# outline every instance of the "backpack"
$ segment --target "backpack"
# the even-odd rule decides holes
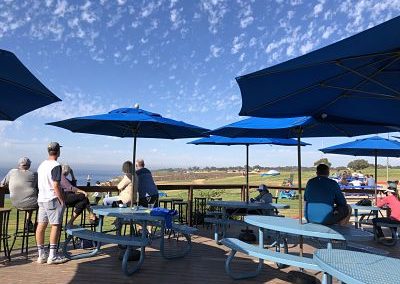
[[[359,200],[356,204],[356,205],[363,206],[372,206],[372,201],[369,199],[364,199],[366,198]]]

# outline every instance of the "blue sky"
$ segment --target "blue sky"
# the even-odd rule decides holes
[[[25,115],[14,122],[0,122],[0,167],[13,166],[19,156],[30,156],[35,165],[45,158],[47,142],[55,140],[63,144],[62,160],[73,165],[115,167],[131,157],[132,140],[72,133],[62,129],[43,125],[48,122],[84,115],[96,114],[139,103],[142,108],[207,128],[214,128],[237,120],[241,102],[240,92],[233,78],[281,62],[326,45],[394,17],[400,14],[400,0],[322,1],[291,0],[261,1],[225,1],[221,0],[201,1],[126,1],[122,0],[78,1],[54,0],[23,1],[1,0],[0,5],[0,48],[13,51],[28,68],[63,101]],[[140,139],[137,154],[144,158],[151,168],[168,167],[240,165],[244,164],[244,148],[235,146],[229,148],[187,145],[188,140],[164,140]],[[297,164],[295,148],[254,146],[250,156],[251,164],[272,166]],[[316,149],[348,140],[349,139],[309,139],[305,141],[315,144],[303,150],[304,165],[310,165],[323,155]],[[327,156],[336,165],[345,165],[353,157]],[[391,164],[398,164],[394,158]]]

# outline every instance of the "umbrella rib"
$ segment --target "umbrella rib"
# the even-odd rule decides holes
[[[369,75],[370,78],[375,76],[389,67],[399,60],[400,58],[399,56],[395,56],[392,61],[390,61],[386,64],[380,68],[376,70],[376,71]],[[358,88],[366,83],[369,80],[363,80],[354,86],[353,89]]]
[[[319,86],[323,86],[325,82],[328,82],[332,80],[338,79],[352,72],[348,70],[343,73],[341,73],[326,79],[327,80],[319,81],[317,82],[312,85],[304,87],[289,93],[283,96],[262,104],[255,107],[247,112],[246,114],[250,114],[253,112],[263,108],[277,103],[288,98],[298,94],[303,93]],[[360,66],[359,67],[354,70],[357,70],[375,64],[379,63],[383,61],[387,60],[387,57],[382,59],[374,62],[370,62]],[[295,68],[291,70],[301,69],[299,68]],[[337,63],[337,60],[333,62]]]
[[[309,64],[305,64],[297,67],[281,70],[266,71],[266,69],[263,73],[262,70],[260,71],[241,76],[237,77],[240,78],[249,78],[249,79],[258,77],[263,76],[282,73],[290,71],[298,70],[315,66],[320,65],[328,64],[332,63],[336,63],[338,59],[332,59],[334,60],[330,60],[319,62]],[[389,55],[398,54],[398,50],[390,52],[381,52],[362,55],[352,56],[340,58],[340,61],[366,58],[378,56],[385,56]],[[265,68],[268,69],[270,68]]]
[[[390,98],[394,98],[398,99],[399,97],[391,95],[381,93],[371,92],[361,90],[350,88],[341,87],[337,86],[329,85],[323,84],[325,85],[320,85],[323,87],[335,89],[351,92],[361,93],[363,94],[372,95],[377,97]],[[348,94],[344,93],[339,96],[345,96]]]
[[[50,94],[34,89],[21,84],[13,81],[2,78],[0,78],[0,81],[17,86],[24,89],[31,91],[48,98],[52,99],[56,99],[56,100],[60,101],[60,99],[50,92]]]
[[[398,95],[400,95],[400,92],[374,79],[359,72],[354,69],[351,68],[344,65],[339,62],[337,62],[336,65],[357,75],[365,79],[365,81],[369,81],[386,89],[393,92]],[[397,60],[399,59],[398,57]],[[396,61],[395,59],[394,62]]]

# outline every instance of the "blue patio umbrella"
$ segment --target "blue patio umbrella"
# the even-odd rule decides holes
[[[277,65],[242,76],[236,78],[242,97],[242,107],[239,115],[262,117],[279,117],[310,116],[327,121],[336,121],[346,119],[391,125],[400,125],[396,114],[400,108],[400,17],[396,17],[384,23],[330,45]]]
[[[390,157],[400,157],[400,142],[393,140],[387,139],[377,136],[367,138],[363,139],[359,139],[354,141],[320,149],[323,153],[330,154],[337,154],[357,156],[371,156],[375,157],[375,195],[376,197],[377,174],[377,156]]]
[[[213,136],[203,138],[188,142],[188,144],[203,145],[225,145],[229,146],[234,145],[246,145],[246,202],[250,201],[249,200],[249,145],[260,145],[265,144],[287,146],[297,146],[297,141],[293,139],[277,138],[267,138],[245,137],[239,137],[233,138],[213,135]],[[309,145],[308,143],[302,143],[302,146]]]
[[[22,63],[14,54],[8,51],[0,49],[0,120],[14,120],[20,116],[36,109],[61,100],[56,96],[37,79]]]
[[[372,134],[395,131],[397,128],[376,125],[364,124],[355,124],[337,123],[322,121],[307,116],[305,117],[281,118],[249,118],[221,127],[209,132],[209,134],[233,137],[270,137],[293,138],[297,138],[298,168],[298,174],[299,197],[300,206],[299,210],[300,222],[302,217],[301,168],[301,148],[300,150],[301,137],[349,137],[361,135]]]
[[[203,128],[180,121],[162,117],[161,115],[140,109],[138,105],[133,108],[122,108],[111,111],[109,113],[97,115],[78,117],[56,122],[49,123],[47,124],[67,129],[73,132],[103,135],[121,137],[133,137],[133,164],[135,166],[136,154],[136,142],[138,137],[145,138],[158,138],[167,139],[190,138],[205,136],[204,134],[208,129]],[[135,167],[133,166],[132,172],[133,180],[133,184],[135,184]],[[133,192],[130,205],[133,206]]]

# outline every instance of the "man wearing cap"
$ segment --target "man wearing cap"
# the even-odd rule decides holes
[[[305,210],[305,216],[308,222],[328,225],[337,224],[344,225],[348,223],[351,215],[351,207],[347,205],[346,200],[337,182],[329,178],[329,167],[324,164],[319,164],[317,167],[317,177],[310,179],[307,183],[304,196],[304,199],[306,203]]]
[[[38,226],[36,232],[36,239],[39,255],[37,261],[39,263],[58,264],[66,262],[66,258],[56,255],[57,246],[59,238],[65,205],[63,193],[60,186],[62,172],[61,165],[56,161],[60,155],[60,145],[56,142],[51,142],[48,146],[48,159],[42,162],[38,169],[38,186],[39,190],[38,199],[38,204],[39,208],[38,215]],[[51,226],[50,239],[50,248],[49,257],[46,256],[44,248],[44,240],[45,232],[45,231],[49,222]]]
[[[18,162],[18,167],[9,171],[5,177],[1,182],[1,186],[7,185],[9,189],[10,193],[10,198],[13,206],[18,209],[25,210],[36,209],[38,205],[37,202],[37,174],[29,170],[31,165],[30,159],[26,157],[21,157]],[[34,228],[33,224],[31,220],[31,215],[28,211],[27,222],[26,226],[30,232],[34,232]]]

